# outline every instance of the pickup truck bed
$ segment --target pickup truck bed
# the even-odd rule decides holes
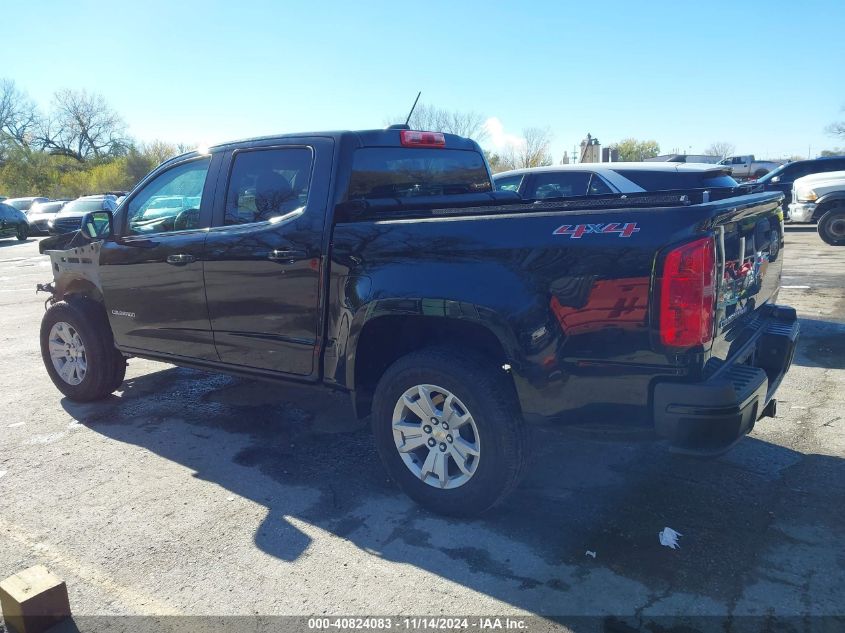
[[[791,363],[799,328],[794,310],[776,304],[783,254],[781,194],[746,194],[744,190],[681,191],[532,201],[492,190],[487,169],[474,142],[447,135],[391,130],[266,138],[213,148],[209,156],[189,155],[157,169],[131,193],[105,226],[90,219],[74,237],[42,242],[54,264],[53,302],[42,327],[42,351],[48,372],[62,392],[79,400],[101,397],[121,383],[124,356],[138,356],[270,380],[318,382],[350,393],[358,416],[371,416],[376,443],[388,472],[414,499],[442,513],[473,514],[492,506],[516,485],[526,460],[525,423],[606,423],[649,429],[679,451],[703,454],[724,452],[764,415],[774,414],[773,394]],[[301,205],[267,219],[249,219],[260,199],[261,178],[243,180],[239,169],[286,146],[295,149],[311,180],[286,175],[285,196]],[[176,219],[142,214],[156,183],[198,163],[208,170],[202,192],[180,191],[201,200],[199,210],[181,210]],[[55,353],[81,354],[56,331],[70,326],[85,346],[90,371],[74,385],[76,365]],[[293,173],[290,165],[272,175]]]

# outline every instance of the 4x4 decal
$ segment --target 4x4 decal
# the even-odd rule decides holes
[[[605,234],[618,233],[618,237],[629,238],[632,234],[641,231],[635,222],[633,223],[620,223],[565,225],[559,227],[552,233],[555,235],[564,235],[577,240],[586,234]]]

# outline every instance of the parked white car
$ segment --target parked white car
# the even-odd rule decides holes
[[[789,217],[794,222],[805,222],[818,221],[818,232],[824,241],[833,245],[845,245],[845,171],[835,171],[809,175],[794,180],[792,196],[794,202],[789,205]]]
[[[615,162],[611,163],[582,163],[520,169],[494,174],[493,178],[496,189],[518,192],[523,198],[536,200],[552,198],[660,191],[664,190],[734,188],[738,183],[731,177],[729,169],[720,165],[672,162]]]

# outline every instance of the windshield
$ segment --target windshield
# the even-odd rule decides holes
[[[460,194],[492,191],[493,187],[482,155],[476,151],[464,150],[372,147],[359,149],[355,152],[347,200],[362,199],[395,198],[421,196]]]
[[[63,211],[68,212],[77,212],[84,213],[102,210],[104,206],[104,199],[100,198],[94,199],[78,199],[69,203],[64,207]]]
[[[14,200],[7,200],[3,203],[21,211],[26,211],[31,207],[33,203],[33,199],[20,199]]]
[[[758,183],[764,183],[769,181],[773,178],[780,175],[785,169],[787,165],[784,164],[769,172],[757,180]]]
[[[30,209],[30,214],[36,214],[40,213],[45,214],[55,214],[63,207],[65,203],[61,201],[57,202],[35,203]]]

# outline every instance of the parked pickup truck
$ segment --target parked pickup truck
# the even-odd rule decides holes
[[[730,156],[717,163],[731,167],[733,177],[740,180],[761,178],[771,171],[778,167],[783,163],[771,161],[760,161],[756,160],[754,155],[746,155],[742,156]]]
[[[796,201],[789,205],[789,215],[796,222],[818,222],[818,234],[828,245],[845,246],[845,171],[832,171],[804,176],[794,181],[792,198]]]
[[[387,471],[407,494],[428,508],[452,515],[474,515],[491,507],[515,487],[526,464],[529,424],[615,423],[650,430],[676,450],[701,455],[720,454],[749,431],[761,417],[775,414],[774,393],[790,365],[799,330],[794,309],[776,304],[783,257],[782,194],[743,194],[731,188],[524,200],[515,192],[494,191],[484,156],[475,142],[451,135],[399,128],[385,130],[277,136],[231,143],[173,158],[149,174],[115,210],[88,213],[77,233],[44,239],[39,245],[52,259],[54,281],[40,336],[45,368],[60,391],[74,401],[103,399],[122,384],[126,358],[134,356],[254,378],[321,384],[350,394],[356,416],[370,416],[375,441]],[[156,202],[174,196],[196,200],[193,208]]]

